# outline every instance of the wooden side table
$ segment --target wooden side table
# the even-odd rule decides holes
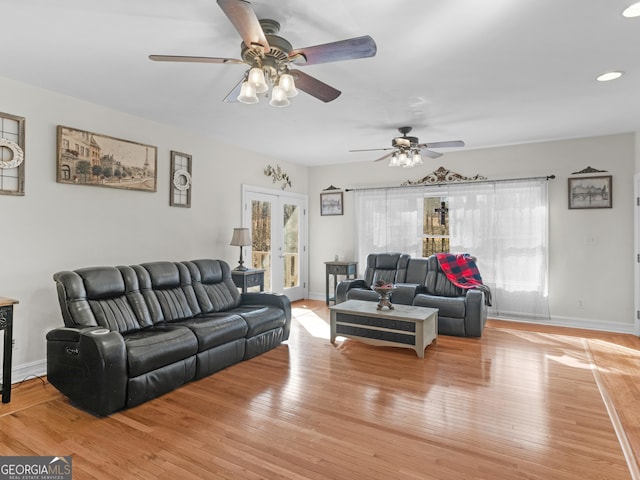
[[[9,403],[11,398],[11,379],[12,361],[13,339],[12,333],[13,327],[13,305],[19,303],[18,300],[0,297],[0,330],[4,330],[3,365],[2,394],[2,403]]]
[[[337,285],[337,276],[345,276],[347,279],[356,277],[357,273],[357,262],[351,261],[330,261],[325,263],[326,267],[326,305],[328,306],[331,300],[335,302],[335,293]],[[330,296],[330,289],[329,287],[331,274],[333,277],[333,296]]]
[[[238,270],[232,270],[231,273],[234,284],[239,288],[241,288],[243,293],[247,292],[248,288],[256,286],[259,286],[260,293],[264,291],[264,274],[265,270],[261,269],[249,269],[244,271]]]

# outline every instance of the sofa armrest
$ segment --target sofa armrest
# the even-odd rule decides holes
[[[406,283],[396,283],[391,293],[391,299],[392,303],[408,305],[412,305],[414,299],[417,294],[422,292],[425,290],[423,285],[418,284]]]
[[[49,382],[67,396],[72,402],[94,414],[103,416],[124,408],[126,404],[128,375],[127,370],[127,355],[124,340],[121,334],[101,327],[90,327],[78,328],[64,327],[49,331],[46,336],[47,346],[47,375]]]
[[[484,294],[481,290],[473,289],[469,289],[466,293],[466,306],[465,329],[466,335],[472,337],[481,337],[487,318],[487,309],[485,302]]]
[[[364,280],[362,279],[347,279],[347,280],[340,281],[336,287],[335,304],[346,302],[347,298],[347,292],[352,288],[361,288],[365,289],[368,288]]]
[[[241,294],[240,306],[258,306],[262,305],[273,306],[282,309],[285,315],[285,321],[283,340],[287,340],[290,332],[291,318],[291,304],[290,300],[286,295],[266,292],[246,292]]]

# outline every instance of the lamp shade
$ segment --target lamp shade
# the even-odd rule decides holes
[[[269,105],[277,107],[284,107],[290,105],[290,101],[289,101],[285,91],[279,85],[273,86],[271,99]]]
[[[294,77],[290,74],[282,74],[280,78],[278,85],[283,89],[287,97],[290,98],[299,94],[295,86]]]
[[[256,93],[263,93],[267,91],[268,87],[263,70],[258,67],[252,67],[249,71],[247,82],[254,86]]]
[[[255,87],[247,81],[243,81],[241,88],[241,92],[237,98],[237,100],[242,103],[249,104],[257,103],[259,101],[257,97]]]
[[[231,240],[230,245],[235,246],[250,246],[252,243],[249,228],[234,228],[233,235]]]

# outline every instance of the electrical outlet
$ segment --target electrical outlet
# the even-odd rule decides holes
[[[14,339],[12,339],[12,348],[13,350],[17,350],[16,344],[16,340]]]
[[[577,307],[580,308],[584,308],[584,303],[583,299],[578,299],[577,302]]]

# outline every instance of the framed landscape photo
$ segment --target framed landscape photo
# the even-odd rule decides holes
[[[568,201],[569,209],[612,208],[612,175],[605,176],[581,177],[568,178]]]
[[[343,215],[343,192],[327,192],[320,194],[321,202],[321,216],[336,215]]]
[[[62,183],[154,192],[157,188],[157,147],[63,126],[57,126],[57,182]]]

